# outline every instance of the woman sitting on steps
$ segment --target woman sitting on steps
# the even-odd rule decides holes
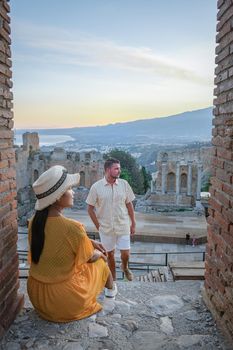
[[[89,239],[82,224],[77,221],[62,216],[62,209],[73,206],[73,195],[72,186],[78,185],[80,178],[79,174],[68,174],[65,168],[61,166],[53,166],[41,175],[33,185],[37,200],[35,208],[36,213],[29,223],[29,259],[30,265],[29,276],[27,284],[28,294],[33,306],[41,317],[47,320],[57,322],[66,322],[87,317],[97,312],[103,307],[95,300],[104,287],[107,296],[114,297],[113,282],[112,276],[106,262],[106,253],[101,244]]]

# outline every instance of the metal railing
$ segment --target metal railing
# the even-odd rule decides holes
[[[145,252],[131,252],[131,256],[137,255],[138,256],[146,256],[150,255],[155,256],[155,255],[160,256],[164,256],[164,263],[160,264],[156,264],[159,266],[168,266],[169,260],[169,256],[176,255],[188,255],[201,254],[202,260],[203,261],[205,261],[205,251],[187,251],[183,252],[153,252],[149,253]]]
[[[167,267],[170,261],[169,257],[173,255],[188,255],[201,254],[201,261],[205,261],[205,251],[191,251],[187,252],[153,252],[149,253],[145,252],[131,252],[131,256],[135,256],[136,255],[137,257],[144,256],[163,256],[164,258],[162,262],[142,262],[130,261],[129,264],[129,268],[133,271],[139,271],[148,273],[153,270],[157,268],[165,266]],[[122,278],[124,278],[124,273],[120,270],[116,269],[117,273],[121,272],[122,274]],[[116,264],[120,264],[120,259],[116,260]]]
[[[205,251],[189,251],[187,252],[148,252],[150,253],[144,252],[131,252],[131,257],[138,255],[137,256],[137,257],[144,256],[163,256],[162,262],[148,262],[130,261],[129,263],[129,267],[133,272],[137,272],[148,273],[153,270],[160,267],[164,266],[168,266],[168,265],[170,261],[169,257],[173,255],[177,255],[178,256],[188,254],[188,255],[201,254],[201,261],[205,261]],[[19,260],[22,264],[26,265],[19,268],[22,270],[28,270],[27,261],[27,257],[28,251],[22,250],[17,250],[18,254]],[[124,272],[120,270],[119,264],[120,266],[120,262],[119,258],[117,259],[116,260],[116,272],[119,280],[120,279],[124,279]],[[120,273],[120,277],[119,279],[119,275]]]

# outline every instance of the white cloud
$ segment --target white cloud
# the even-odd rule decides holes
[[[212,85],[212,77],[207,72],[206,76],[197,66],[193,69],[187,69],[188,62],[177,63],[180,62],[177,57],[173,60],[157,54],[151,48],[124,46],[103,38],[97,38],[86,33],[81,32],[71,33],[60,28],[44,27],[37,27],[30,24],[25,24],[19,23],[15,25],[15,40],[26,48],[30,50],[28,55],[22,52],[15,55],[15,59],[46,63],[56,63],[65,65],[99,67],[132,71],[151,75],[161,79],[174,79],[202,85]]]

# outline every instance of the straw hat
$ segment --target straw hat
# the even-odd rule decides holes
[[[35,206],[35,210],[41,210],[56,202],[70,187],[74,186],[79,184],[80,178],[79,173],[73,174],[68,174],[67,170],[62,166],[56,164],[43,173],[41,175],[32,185],[37,199]]]

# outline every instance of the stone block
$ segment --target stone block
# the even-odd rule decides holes
[[[6,22],[8,21],[4,21],[3,23],[3,27],[9,35],[11,34],[11,30],[10,25]]]
[[[229,79],[224,81],[220,83],[219,82],[218,88],[219,86],[219,91],[220,93],[225,92],[231,90],[232,90],[233,86],[233,78],[229,78]]]
[[[227,93],[224,94],[224,93],[218,96],[218,97],[214,99],[214,104],[217,105],[227,102]]]
[[[0,30],[0,38],[3,38],[10,46],[11,42],[11,39],[9,35],[5,29],[6,28],[1,27]]]
[[[215,197],[219,202],[220,203],[227,208],[229,207],[230,203],[230,195],[229,197],[226,193],[217,191],[216,190]]]
[[[223,72],[218,74],[214,80],[214,84],[216,84],[216,85],[220,82],[226,80],[228,77],[228,70],[226,70]]]
[[[229,184],[224,183],[222,189],[224,192],[228,194],[232,197],[233,197],[233,187]]]
[[[233,113],[233,105],[230,101],[229,103],[227,103],[219,105],[219,114],[228,114]]]
[[[233,157],[232,152],[223,148],[219,148],[218,147],[217,152],[218,157],[228,160],[233,160]]]
[[[217,24],[217,32],[219,32],[227,21],[230,20],[233,15],[233,8],[232,3],[225,12],[221,17],[220,21]],[[225,4],[225,1],[224,2]]]
[[[10,209],[10,204],[6,204],[6,205],[0,208],[0,218],[1,220],[10,212],[11,208]]]
[[[218,7],[219,9],[218,13],[217,14],[217,20],[219,21],[222,17],[225,13],[226,14],[226,18],[228,18],[227,13],[228,13],[227,11],[232,5],[232,1],[230,0],[226,0],[221,4],[222,5]],[[226,19],[225,20],[226,22]]]
[[[6,13],[8,12],[5,6],[3,8],[1,5],[0,10],[0,15],[3,19],[9,23],[10,23],[10,18],[8,14]]]
[[[216,56],[215,61],[216,64],[220,63],[220,62],[230,54],[230,50],[228,46],[224,49]]]
[[[217,210],[220,214],[222,210],[222,204],[215,200],[215,198],[210,198],[209,201],[209,205],[210,205],[212,209]]]
[[[0,169],[5,168],[9,167],[8,166],[8,161],[6,160],[1,160],[0,163]]]

